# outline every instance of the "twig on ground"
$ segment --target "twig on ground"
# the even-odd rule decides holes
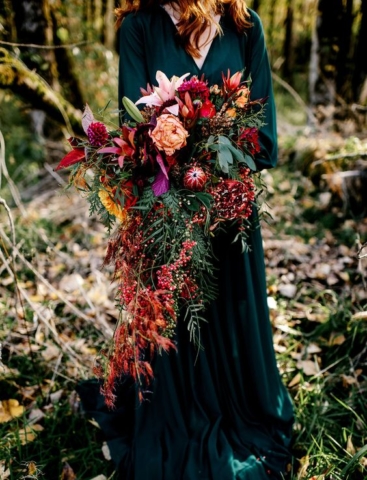
[[[79,361],[77,353],[65,342],[61,339],[56,329],[44,315],[40,307],[34,304],[31,300],[27,292],[21,286],[17,285],[17,290],[19,295],[25,300],[32,310],[51,332],[56,342],[61,348],[65,348],[69,353],[72,358],[77,362],[77,367],[82,367],[82,365]],[[9,274],[15,281],[15,277],[14,273],[8,265],[7,269]],[[0,252],[0,259],[4,262],[5,257],[1,249]],[[30,346],[30,350],[32,353],[31,344]]]
[[[357,250],[358,265],[357,270],[361,275],[363,286],[365,290],[367,289],[366,280],[366,273],[365,269],[363,265],[362,259],[367,258],[367,253],[362,255],[362,251],[367,247],[367,243],[366,243],[362,245],[361,243],[359,234],[358,233],[356,240],[357,246],[358,252]]]
[[[63,355],[63,353],[62,351],[57,359],[54,370],[53,369],[53,374],[49,384],[48,392],[46,396],[47,401],[49,401],[50,397],[51,391],[54,385],[58,370],[60,366]]]
[[[63,178],[56,172],[53,170],[51,166],[47,163],[45,163],[44,166],[45,170],[47,170],[53,178],[55,178],[59,183],[59,184],[64,186],[67,185],[67,184]]]
[[[5,160],[5,145],[4,138],[0,130],[0,188],[1,186],[1,178],[3,174],[8,183],[9,188],[15,203],[23,217],[26,217],[26,210],[23,205],[17,188],[16,187],[8,172]]]
[[[92,319],[92,318],[86,315],[78,308],[74,305],[66,298],[41,274],[33,266],[22,254],[15,245],[12,245],[11,241],[4,231],[0,225],[0,236],[11,246],[13,251],[12,255],[19,258],[23,264],[27,266],[42,283],[53,293],[66,305],[80,318],[90,323],[91,321],[95,325],[101,330],[103,326],[104,332],[107,336],[112,336],[113,331],[106,321],[101,318],[99,318],[100,323],[99,327]]]

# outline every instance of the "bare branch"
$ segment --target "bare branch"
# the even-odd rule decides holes
[[[58,49],[70,49],[81,46],[89,44],[91,44],[91,42],[86,41],[78,42],[70,44],[58,45],[47,45],[31,44],[17,43],[0,40],[0,46],[1,44],[14,47],[20,47],[33,48],[49,50]]]
[[[21,60],[4,48],[0,48],[0,88],[9,89],[14,93],[22,97],[32,104],[35,109],[41,109],[51,116],[57,121],[66,125],[70,135],[73,136],[73,130],[78,133],[82,133],[81,118],[82,120],[82,112],[77,109],[49,86],[46,81],[35,72],[30,70]]]

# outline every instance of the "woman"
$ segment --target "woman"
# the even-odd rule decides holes
[[[84,405],[106,431],[112,457],[118,466],[119,478],[139,480],[256,480],[281,478],[287,462],[293,413],[291,403],[280,379],[275,360],[267,304],[264,262],[260,229],[254,227],[249,236],[250,252],[242,254],[239,243],[233,243],[234,231],[219,235],[213,243],[218,261],[219,296],[207,311],[207,322],[202,329],[203,350],[199,354],[190,342],[185,322],[179,322],[177,336],[178,352],[157,356],[154,367],[155,377],[148,400],[140,404],[136,401],[134,387],[126,381],[120,386],[117,411],[107,413],[102,406],[103,399],[80,390]],[[156,71],[161,70],[169,77],[188,73],[200,76],[204,73],[209,85],[221,82],[221,74],[229,69],[233,73],[245,69],[252,79],[251,99],[268,97],[265,126],[261,131],[261,151],[256,160],[258,170],[275,166],[277,159],[276,123],[270,71],[261,22],[256,13],[247,9],[243,0],[180,0],[171,4],[160,4],[158,0],[141,0],[118,10],[120,21],[120,69],[119,98],[126,96],[135,101],[140,97],[140,87],[155,83]]]

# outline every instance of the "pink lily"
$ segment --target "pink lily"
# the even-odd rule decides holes
[[[153,94],[145,95],[136,102],[136,104],[146,104],[149,106],[155,106],[162,107],[166,102],[174,100],[177,102],[176,96],[176,92],[177,88],[181,85],[183,81],[190,73],[187,73],[179,78],[174,76],[170,81],[162,71],[157,71],[156,78],[159,87],[153,86]],[[179,110],[178,103],[165,107],[170,113],[177,116]]]
[[[115,137],[111,140],[118,146],[114,147],[105,147],[98,150],[98,153],[110,153],[118,155],[118,163],[121,169],[123,166],[125,157],[131,157],[135,152],[135,148],[133,147],[134,143],[134,138],[135,130],[126,128],[127,127],[122,127],[123,131],[123,136],[126,140],[119,137]]]

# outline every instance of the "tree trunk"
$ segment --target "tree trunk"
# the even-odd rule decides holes
[[[82,112],[76,109],[58,93],[52,90],[48,84],[34,71],[28,69],[24,63],[11,54],[5,48],[0,48],[0,88],[8,89],[20,96],[27,102],[31,104],[35,109],[44,111],[54,119],[68,128],[70,135],[83,132],[81,124]]]
[[[346,0],[343,10],[343,18],[341,22],[338,46],[337,71],[336,80],[336,90],[339,98],[348,103],[352,102],[354,97],[352,87],[352,75],[353,67],[351,55],[352,35],[352,31],[354,18],[353,11],[353,0]]]
[[[65,96],[73,104],[78,108],[82,108],[85,102],[76,76],[74,72],[72,61],[67,50],[61,48],[57,49],[49,48],[34,48],[30,46],[28,47],[20,47],[21,51],[21,58],[24,62],[31,70],[35,70],[41,77],[45,79],[52,89]],[[57,35],[57,18],[53,10],[52,3],[47,0],[11,0],[13,6],[15,29],[16,27],[16,42],[27,45],[31,44],[44,45],[52,48],[55,45],[60,46],[61,42]]]
[[[114,0],[106,0],[106,9],[104,21],[105,30],[104,33],[104,44],[106,48],[110,50],[115,50],[116,34],[114,27],[115,20],[114,19],[114,8],[115,4]]]
[[[95,31],[98,36],[98,37],[102,42],[103,32],[104,23],[103,20],[103,4],[102,0],[94,0],[94,19],[93,26]]]
[[[12,0],[14,19],[17,35],[17,42],[25,44],[33,44],[51,46],[53,43],[52,27],[48,2],[47,0]],[[22,52],[21,57],[25,64],[31,69],[36,70],[56,91],[60,91],[60,86],[58,80],[58,70],[54,50],[50,49],[39,49],[31,47],[20,47]]]
[[[336,85],[338,61],[338,54],[340,42],[340,33],[342,29],[343,19],[343,0],[319,0],[318,5],[318,17],[316,21],[316,27],[313,36],[310,64],[310,101],[313,106],[320,105],[334,105],[336,97]]]
[[[84,96],[78,77],[75,72],[74,61],[69,49],[62,48],[58,48],[54,51],[57,64],[59,81],[62,86],[63,93],[66,98],[68,98],[69,102],[79,109],[83,109],[86,102]],[[53,44],[56,46],[62,46],[62,43],[57,34],[57,17],[56,13],[52,8],[51,12],[53,31]]]
[[[354,57],[354,68],[353,83],[354,101],[366,105],[367,103],[367,0],[362,0],[361,7],[361,19],[359,29],[357,42]]]
[[[2,0],[0,3],[0,38],[5,41],[14,42],[16,38],[16,31],[14,21],[14,14],[12,9],[10,0]]]
[[[92,40],[92,34],[93,32],[92,27],[93,23],[92,10],[92,0],[84,0],[83,4],[84,6],[84,21],[85,29],[84,27],[86,41],[91,42]]]
[[[275,13],[277,0],[271,0],[271,2],[269,14],[269,22],[267,30],[267,42],[270,58],[272,58],[274,50],[274,42],[275,20]]]
[[[256,12],[258,12],[260,7],[260,0],[253,0],[252,5],[252,9]]]
[[[294,15],[293,4],[293,0],[287,0],[287,11],[285,23],[285,34],[283,46],[283,54],[284,58],[283,69],[283,77],[291,83],[294,66],[293,41],[293,25]]]

